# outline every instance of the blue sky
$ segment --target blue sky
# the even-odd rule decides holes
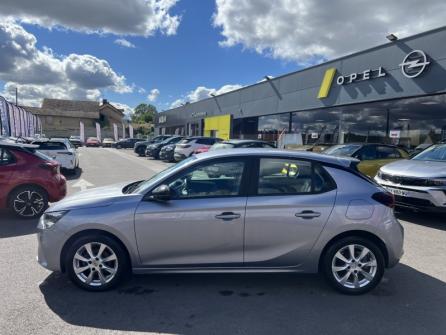
[[[171,10],[172,14],[181,15],[182,19],[176,35],[168,36],[158,33],[151,37],[126,37],[124,38],[134,44],[136,48],[126,48],[114,43],[118,36],[110,34],[99,35],[82,33],[64,29],[47,29],[36,25],[24,24],[26,30],[36,36],[38,48],[50,47],[56,55],[81,54],[90,54],[108,61],[117,73],[126,77],[128,83],[145,89],[145,93],[139,93],[136,88],[133,93],[120,94],[109,90],[103,90],[103,97],[113,101],[121,102],[133,107],[142,102],[149,103],[147,96],[150,90],[156,88],[160,91],[160,97],[153,103],[160,110],[167,109],[174,100],[178,99],[199,86],[218,88],[227,84],[249,85],[262,79],[264,75],[276,76],[299,68],[296,63],[288,60],[274,59],[247,49],[243,50],[243,46],[227,47],[218,46],[221,40],[220,29],[213,27],[211,18],[215,10],[215,3],[211,1],[197,1],[190,0],[180,2]]]
[[[19,103],[23,105],[39,105],[44,97],[61,99],[96,100],[105,98],[130,112],[140,102],[150,102],[148,97],[151,90],[157,90],[152,101],[160,111],[187,101],[196,101],[207,97],[212,93],[218,94],[262,80],[265,75],[278,76],[323,61],[388,42],[384,37],[392,32],[400,38],[444,25],[446,2],[442,0],[430,0],[428,6],[417,0],[396,1],[380,0],[366,2],[352,0],[186,0],[2,0],[0,6],[0,94],[13,101],[15,88],[19,88]],[[116,43],[120,39],[127,47]]]

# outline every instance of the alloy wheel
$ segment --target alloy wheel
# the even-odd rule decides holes
[[[98,242],[90,242],[81,246],[74,255],[73,260],[73,269],[75,274],[80,281],[85,284],[94,287],[99,287],[111,282],[118,272],[118,258],[115,252],[107,244]]]
[[[376,275],[378,266],[376,257],[372,251],[363,245],[357,244],[348,244],[336,252],[332,260],[331,269],[334,277],[339,284],[346,288],[353,289],[362,288],[367,286],[372,282]]]
[[[13,207],[15,212],[19,215],[23,217],[33,217],[37,215],[42,212],[45,207],[45,201],[42,195],[37,192],[29,190],[27,190],[17,194],[13,201]]]

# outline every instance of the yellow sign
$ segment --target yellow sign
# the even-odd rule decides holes
[[[210,136],[220,138],[226,140],[230,139],[231,117],[230,113],[226,115],[222,115],[218,116],[208,117],[204,119],[204,136]]]
[[[319,100],[320,99],[328,97],[332,84],[336,72],[336,68],[330,68],[326,70],[326,71],[322,82],[320,88],[318,95]]]

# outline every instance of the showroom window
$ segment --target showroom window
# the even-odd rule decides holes
[[[279,114],[262,116],[258,118],[258,139],[261,139],[265,141],[274,142],[278,140],[280,135],[285,132],[289,132],[290,117],[290,113],[286,113],[282,114]]]

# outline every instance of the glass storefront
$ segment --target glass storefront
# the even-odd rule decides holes
[[[412,149],[421,144],[428,144],[446,141],[446,95],[441,95],[377,102],[307,111],[286,113],[234,120],[233,125],[233,138],[257,138],[276,143],[280,137],[287,139],[287,144],[304,145],[328,145],[357,142],[368,143],[389,143]],[[257,132],[253,133],[256,125]]]

